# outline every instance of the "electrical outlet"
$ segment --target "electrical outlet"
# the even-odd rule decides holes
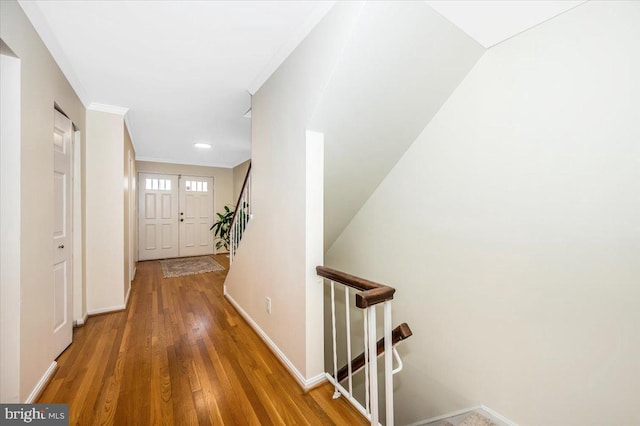
[[[266,310],[268,314],[271,314],[271,309],[272,307],[271,302],[271,298],[267,297],[266,300]]]

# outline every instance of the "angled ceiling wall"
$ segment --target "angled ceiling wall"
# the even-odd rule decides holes
[[[359,16],[310,123],[310,128],[325,133],[325,248],[329,247],[462,80],[485,51],[483,47],[424,3],[420,2],[368,2],[363,5]]]

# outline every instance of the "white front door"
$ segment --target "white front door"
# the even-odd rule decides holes
[[[53,236],[53,251],[54,255],[53,268],[53,287],[52,291],[53,299],[53,338],[56,358],[72,341],[72,268],[71,261],[72,257],[71,216],[71,156],[72,122],[58,111],[54,111],[54,129],[53,134],[54,158],[53,185],[54,189],[53,212],[54,231]]]
[[[180,255],[178,243],[178,176],[140,173],[138,182],[139,200],[139,227],[138,231],[139,241],[138,248],[140,261],[146,260],[176,257]]]
[[[213,236],[210,228],[213,223],[213,179],[211,178],[188,176],[182,176],[180,180],[180,256],[192,256],[209,254],[213,254]]]

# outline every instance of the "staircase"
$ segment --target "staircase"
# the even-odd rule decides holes
[[[333,374],[325,373],[327,378],[334,386],[334,399],[342,396],[364,415],[374,425],[378,426],[382,407],[386,416],[385,426],[394,426],[393,393],[393,375],[402,371],[402,363],[396,347],[412,335],[411,328],[404,322],[392,330],[391,313],[391,303],[395,292],[394,288],[323,266],[316,266],[316,274],[330,282],[331,294],[333,356]],[[251,164],[250,164],[239,196],[235,208],[229,231],[229,241],[230,263],[233,263],[244,233],[253,216],[251,177]],[[338,369],[338,352],[335,289],[336,284],[342,285],[344,289],[346,352],[346,364]],[[356,356],[352,356],[353,345],[351,339],[351,312],[353,308],[355,318],[358,311],[362,312],[363,333],[362,338],[362,352]],[[364,370],[365,398],[354,396],[354,375]],[[380,372],[378,368],[378,356],[383,358],[382,367],[384,380],[380,389],[384,389],[384,401],[379,402],[378,377]],[[382,312],[384,336],[377,340],[377,311],[380,307]],[[397,366],[393,369],[394,359]]]
[[[395,290],[394,288],[323,266],[317,266],[316,273],[329,282],[331,295],[332,344],[333,356],[333,374],[326,373],[328,379],[334,386],[334,399],[344,397],[370,421],[372,425],[379,426],[380,411],[384,406],[386,426],[394,426],[393,376],[402,370],[402,363],[397,350],[398,344],[410,337],[412,333],[408,325],[403,323],[392,330],[391,305]],[[336,284],[342,284],[344,291],[344,334],[346,341],[341,351],[349,362],[338,370],[338,351],[336,304]],[[352,354],[353,348],[352,335],[356,333],[351,330],[352,322],[360,316],[355,308],[359,308],[362,313],[363,335],[363,352],[354,358]],[[357,399],[354,392],[354,377],[360,370],[364,370],[364,398]],[[377,360],[379,356],[383,356],[383,376],[384,402],[379,402],[378,379],[379,373]],[[379,306],[382,308],[384,337],[378,341],[376,335],[378,326],[376,317]],[[395,359],[397,367],[393,368],[393,360]],[[354,291],[354,298],[350,296]]]
[[[252,212],[251,187],[251,163],[250,163],[236,204],[229,231],[229,243],[230,263],[232,263],[235,255],[238,248],[244,232],[249,222],[253,216]]]

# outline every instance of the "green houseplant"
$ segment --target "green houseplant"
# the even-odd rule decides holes
[[[234,211],[229,208],[229,206],[224,206],[224,212],[217,212],[218,219],[210,228],[214,233],[214,237],[215,244],[217,249],[224,247],[225,250],[229,251],[230,247],[230,229],[234,215]]]

